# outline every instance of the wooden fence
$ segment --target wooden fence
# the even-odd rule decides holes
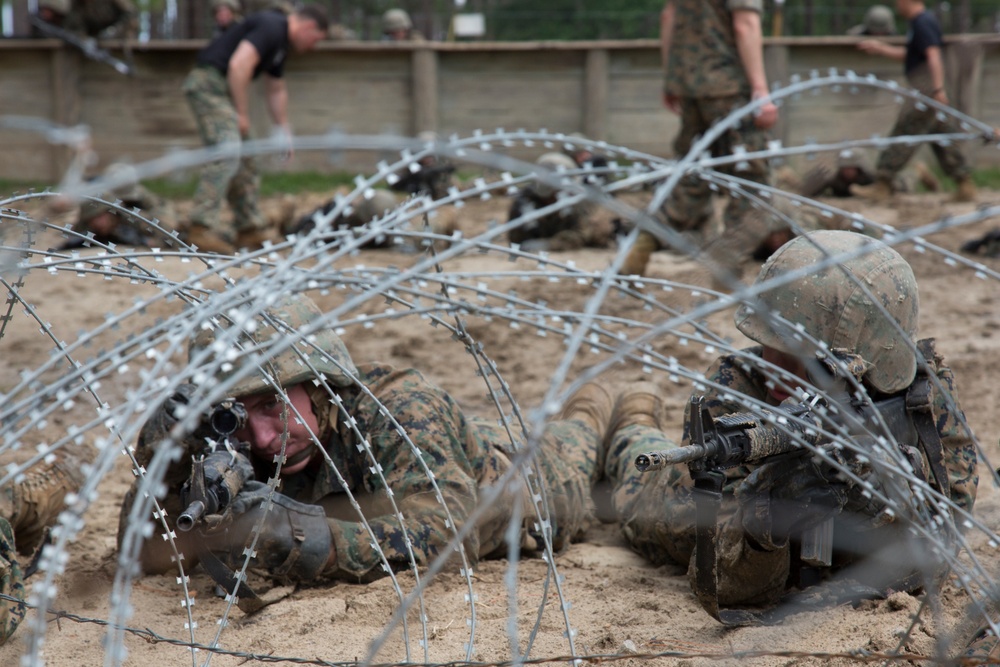
[[[328,133],[412,135],[422,130],[465,136],[477,130],[526,128],[576,133],[668,157],[678,120],[663,109],[660,98],[661,72],[657,41],[522,43],[324,43],[314,52],[289,59],[287,71],[292,129],[302,136]],[[0,40],[0,116],[25,116],[65,126],[87,125],[101,166],[116,160],[140,161],[199,144],[196,129],[180,88],[203,41],[157,42],[132,46],[137,75],[128,79],[101,63],[92,62],[54,40]],[[889,131],[898,107],[892,93],[873,91],[855,93],[826,91],[799,97],[785,106],[776,134],[789,145],[814,140],[866,137]],[[970,35],[951,38],[945,52],[953,103],[976,118],[1000,127],[1000,36]],[[900,64],[858,52],[853,37],[769,39],[766,52],[770,80],[781,82],[834,68],[900,79]],[[0,129],[0,179],[56,181],[68,165],[68,152],[37,132]],[[264,168],[327,171],[365,171],[385,155],[361,152],[331,153],[301,151],[288,166],[265,160]],[[1000,153],[994,148],[969,147],[968,154],[977,166],[1000,164]],[[261,96],[256,95],[252,112],[256,136],[268,134],[268,119]],[[122,45],[111,43],[116,54]]]

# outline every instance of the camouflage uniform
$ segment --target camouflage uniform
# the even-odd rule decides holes
[[[578,249],[584,247],[609,247],[613,235],[592,219],[593,204],[585,200],[571,206],[567,205],[543,217],[534,219],[522,224],[508,232],[509,241],[520,245],[527,250],[545,250],[558,251]],[[559,200],[559,191],[548,184],[539,181],[521,188],[515,197],[508,214],[508,221],[513,221],[536,210],[556,204]],[[578,169],[578,165],[570,156],[559,153],[546,153],[536,161],[539,165],[556,172]],[[575,176],[568,178],[577,183],[579,178]]]
[[[190,217],[191,224],[207,227],[223,237],[229,237],[228,232],[220,217],[222,201],[226,199],[234,212],[234,225],[237,232],[266,229],[268,223],[259,206],[257,198],[260,182],[256,159],[250,156],[236,156],[204,165],[202,170]],[[228,85],[224,74],[210,66],[200,66],[193,69],[184,82],[183,89],[196,120],[202,142],[205,146],[238,145],[241,141],[236,111],[230,99]]]
[[[625,537],[633,549],[655,564],[673,563],[687,566],[695,550],[695,505],[692,478],[686,465],[676,465],[655,473],[638,473],[633,464],[638,453],[677,448],[662,430],[644,425],[630,425],[611,433],[605,475],[613,484],[612,501]],[[792,584],[797,571],[789,544],[770,551],[755,546],[746,534],[737,494],[754,466],[743,466],[727,470],[722,503],[717,522],[718,596],[719,605],[747,607],[773,605]],[[934,393],[933,420],[942,441],[950,498],[958,506],[971,512],[978,484],[976,448],[958,417],[961,413],[952,372],[937,354],[927,360],[946,394]],[[713,418],[748,410],[731,397],[742,396],[771,405],[777,404],[766,386],[774,372],[766,373],[761,358],[763,348],[758,346],[719,358],[706,372],[707,395],[704,407]],[[906,530],[893,523],[866,532],[845,524],[837,514],[835,536],[839,530],[855,539],[852,547],[864,546],[856,552],[834,551],[834,566],[846,565],[886,544],[896,530]],[[884,359],[884,368],[899,367],[901,374],[881,376],[873,367],[860,379],[873,395],[895,394],[907,389],[906,359]],[[867,326],[864,336],[885,341],[877,327]],[[693,566],[689,572],[692,587],[700,600],[704,592],[699,590]],[[689,445],[690,425],[685,417],[682,444]],[[842,234],[846,232],[820,232],[813,235]],[[826,342],[836,349],[838,341],[831,339]],[[746,334],[753,330],[739,326]]]
[[[393,194],[384,190],[375,190],[370,198],[352,202],[350,213],[340,215],[329,223],[328,229],[333,230],[362,228],[396,208],[398,201]],[[336,206],[336,200],[331,200],[315,211],[298,219],[295,223],[287,226],[283,230],[285,234],[306,234],[314,230],[317,216],[327,216]],[[390,247],[392,242],[391,238],[382,234],[363,246],[369,248],[381,248]]]
[[[146,225],[127,215],[91,200],[86,200],[81,206],[78,219],[71,230],[80,236],[70,236],[59,248],[64,250],[81,247],[88,245],[87,234],[93,234],[93,239],[98,243],[149,247],[151,242]],[[168,230],[172,229],[175,222],[172,207],[166,202],[141,185],[135,184],[112,192],[101,194],[100,198],[111,202],[120,201],[119,205],[127,209],[138,209],[144,217],[158,221],[162,227]],[[94,221],[105,214],[111,215],[114,219],[113,228],[109,231],[95,228]]]
[[[332,404],[330,394],[306,380],[315,377],[310,369],[276,357],[281,383],[286,387],[304,382],[318,425],[318,438],[360,505],[378,544],[393,569],[407,569],[410,563],[406,545],[411,544],[417,564],[423,567],[433,560],[481,502],[484,490],[492,486],[511,465],[512,448],[505,430],[493,422],[467,417],[449,395],[412,369],[399,370],[375,363],[355,368],[339,338],[329,330],[316,334],[325,350],[349,365],[348,372],[325,365],[324,375],[343,400],[343,410]],[[537,462],[551,512],[553,546],[559,549],[585,530],[593,514],[589,490],[597,475],[597,458],[604,428],[575,417],[550,423],[544,432]],[[323,463],[283,477],[279,492],[300,502],[323,506],[336,555],[316,576],[364,581],[387,575],[369,534],[328,465]],[[502,555],[506,529],[516,503],[523,507],[526,527],[535,525],[531,496],[526,489],[505,493],[494,501],[464,542],[471,563],[495,553]],[[190,455],[202,450],[191,436],[184,441],[189,451],[168,469],[164,482],[168,490],[163,504],[171,521],[183,510],[178,493],[190,473]],[[144,426],[135,453],[140,465],[147,465],[171,424],[162,410]],[[143,544],[141,559],[147,572],[166,571],[172,567],[156,537]],[[420,452],[422,464],[391,419],[349,377],[353,374],[385,407]],[[187,563],[197,554],[198,534],[177,533]],[[119,539],[123,536],[139,483],[135,484],[122,503]],[[540,546],[533,527],[522,532],[522,546],[530,550]],[[253,460],[259,480],[273,474],[272,461]],[[367,457],[349,424],[355,424],[371,447],[375,464]],[[238,397],[260,384],[256,376],[231,391]],[[390,509],[389,489],[405,520],[403,527]],[[303,308],[302,296],[282,312]],[[388,489],[372,470],[377,465],[383,471]],[[430,470],[441,494],[436,491],[424,466]],[[211,344],[207,338],[194,346]]]
[[[732,11],[737,10],[763,11],[761,0],[675,0],[675,21],[664,88],[665,93],[680,98],[680,130],[674,141],[674,153],[679,158],[687,155],[697,138],[733,111],[751,102],[749,83],[737,50],[732,21]],[[769,232],[769,221],[752,207],[746,198],[733,196],[723,212],[725,231],[709,253],[723,266],[740,266],[750,252]],[[707,182],[693,175],[681,179],[665,204],[664,213],[668,224],[678,231],[704,230],[712,217],[712,190]],[[752,117],[747,117],[737,126],[728,130],[711,145],[710,152],[715,157],[730,156],[738,146],[750,152],[766,149],[767,133],[756,127]],[[758,183],[768,183],[770,176],[768,162],[759,159],[719,169],[724,172]],[[659,244],[653,236],[644,232],[637,245],[658,248]],[[640,273],[637,266],[625,271]]]
[[[120,25],[124,26],[125,36],[134,36],[136,18],[137,14],[134,6],[130,0],[75,0],[50,0],[39,2],[39,7],[48,8],[62,16],[61,28],[93,37],[97,37],[108,28]]]
[[[58,455],[56,461],[27,470],[21,482],[8,484],[0,489],[0,594],[12,597],[17,601],[0,599],[0,645],[7,641],[23,619],[26,612],[24,579],[32,573],[34,561],[47,536],[47,529],[54,525],[63,508],[66,494],[78,491],[83,481],[80,464],[73,457]]]

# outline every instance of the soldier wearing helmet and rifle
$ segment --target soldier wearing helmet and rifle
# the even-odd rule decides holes
[[[253,610],[262,604],[247,586],[239,586],[231,570],[241,566],[256,523],[264,522],[250,568],[268,577],[311,585],[329,580],[368,581],[411,566],[425,567],[439,555],[476,510],[484,511],[463,541],[470,564],[493,554],[505,555],[511,517],[524,517],[519,547],[528,551],[544,548],[543,530],[558,550],[582,533],[592,518],[589,494],[612,404],[609,394],[595,383],[584,385],[564,406],[560,419],[547,425],[536,460],[548,496],[549,524],[539,527],[526,485],[507,486],[489,507],[480,507],[485,495],[511,467],[516,453],[506,429],[493,421],[466,416],[451,396],[416,371],[375,363],[357,365],[312,300],[300,294],[278,300],[243,326],[222,326],[200,332],[188,350],[192,363],[209,361],[205,373],[219,383],[233,380],[228,407],[179,439],[185,453],[170,465],[163,480],[167,493],[161,503],[188,566],[199,560],[219,583],[239,594],[241,609]],[[203,389],[187,384],[167,400],[142,429],[134,454],[140,465],[148,465]],[[158,535],[142,543],[138,559],[146,572],[159,573],[174,567]],[[223,348],[243,358],[258,352],[266,359],[256,373],[239,375]],[[125,534],[141,482],[137,480],[122,505],[119,539]],[[277,480],[275,492],[259,480]]]
[[[915,524],[940,526],[940,543],[947,543],[958,510],[971,511],[978,483],[976,450],[958,401],[953,375],[934,348],[934,339],[916,340],[918,309],[917,285],[909,265],[896,251],[880,241],[847,231],[817,231],[790,241],[771,256],[758,276],[759,295],[738,308],[735,325],[758,345],[720,357],[707,372],[685,421],[681,451],[663,432],[662,404],[655,388],[636,387],[616,405],[608,435],[609,447],[604,473],[612,486],[612,505],[630,547],[655,563],[690,564],[691,585],[702,606],[720,622],[737,625],[779,620],[783,602],[841,602],[921,587],[939,568],[932,549],[908,531]],[[636,466],[663,470],[643,473]]]

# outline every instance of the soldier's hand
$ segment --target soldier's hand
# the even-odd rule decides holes
[[[848,485],[837,478],[836,469],[806,452],[797,456],[784,456],[758,466],[735,490],[739,505],[741,522],[746,533],[758,546],[766,550],[772,550],[786,546],[789,538],[840,513],[848,501]]]
[[[663,95],[663,102],[665,107],[672,112],[679,115],[681,110],[680,107],[680,102],[681,98],[679,96],[665,93]]]
[[[312,581],[334,566],[336,559],[336,550],[323,507],[298,502],[280,493],[270,493],[270,489],[263,483],[251,481],[247,483],[231,504],[232,519],[212,529],[199,531],[205,545],[233,570],[240,569],[259,525],[259,534],[252,554],[250,566],[263,569],[270,575],[279,579],[299,582]],[[270,494],[271,505],[266,503]]]
[[[767,101],[754,112],[754,124],[757,128],[766,130],[772,127],[778,121],[778,108],[770,99],[769,95],[758,93],[753,94],[753,100],[758,100],[765,97]]]

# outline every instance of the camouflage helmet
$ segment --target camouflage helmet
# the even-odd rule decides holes
[[[111,202],[119,199],[125,206],[141,206],[150,199],[147,191],[138,183],[135,168],[125,163],[115,162],[108,166],[102,178],[119,184],[111,190],[100,194],[98,198]],[[106,211],[112,210],[103,204],[89,199],[82,202],[79,217],[80,222],[89,222]]]
[[[372,221],[376,218],[384,216],[386,212],[395,208],[398,204],[397,198],[391,192],[384,190],[374,190],[370,198],[362,198],[360,201],[352,202],[352,206],[354,210],[353,216],[362,224]]]
[[[322,317],[323,313],[311,299],[299,293],[281,298],[279,302],[263,311],[267,317],[256,315],[251,326],[245,327],[230,349],[217,349],[217,342],[230,342],[229,337],[222,335],[219,329],[202,329],[188,346],[189,361],[208,349],[216,379],[221,382],[227,379],[239,369],[230,359],[238,359],[250,350],[264,355],[263,372],[244,377],[229,389],[229,394],[236,397],[276,390],[271,379],[278,381],[282,387],[288,387],[316,377],[317,372],[326,377],[331,384],[340,387],[352,386],[357,370],[342,340],[327,326],[308,333],[300,342],[269,354],[270,347],[299,332]]]
[[[778,334],[768,313],[777,314],[813,338],[825,342],[830,349],[859,357],[865,362],[864,381],[881,392],[893,393],[910,386],[915,375],[916,358],[911,345],[917,330],[919,303],[917,285],[911,267],[899,253],[881,241],[854,232],[830,230],[813,232],[793,239],[777,250],[762,267],[755,284],[763,284],[784,274],[813,265],[829,257],[865,249],[864,253],[841,262],[834,266],[762,292],[753,303],[741,305],[735,316],[736,327],[744,334],[760,344],[791,354],[803,354],[803,342],[793,329]],[[877,300],[898,325],[888,322],[871,297]]]
[[[536,164],[554,172],[567,171],[575,170],[579,168],[576,162],[566,154],[557,152],[550,152],[542,155],[536,160]],[[548,184],[538,181],[535,187],[539,194],[543,197],[552,197],[555,193],[555,189]]]
[[[226,7],[235,13],[240,13],[242,9],[240,2],[240,0],[212,0],[211,4],[211,8],[213,12],[222,7]]]
[[[837,165],[838,169],[849,167],[856,168],[865,171],[870,171],[868,161],[863,153],[855,150],[845,149],[840,152],[837,157]]]
[[[388,33],[403,30],[409,30],[413,27],[411,18],[405,10],[399,8],[387,10],[382,17],[382,25],[383,33]]]
[[[877,4],[869,8],[866,12],[863,21],[866,34],[873,35],[890,35],[895,33],[895,18],[891,9],[885,5]]]

